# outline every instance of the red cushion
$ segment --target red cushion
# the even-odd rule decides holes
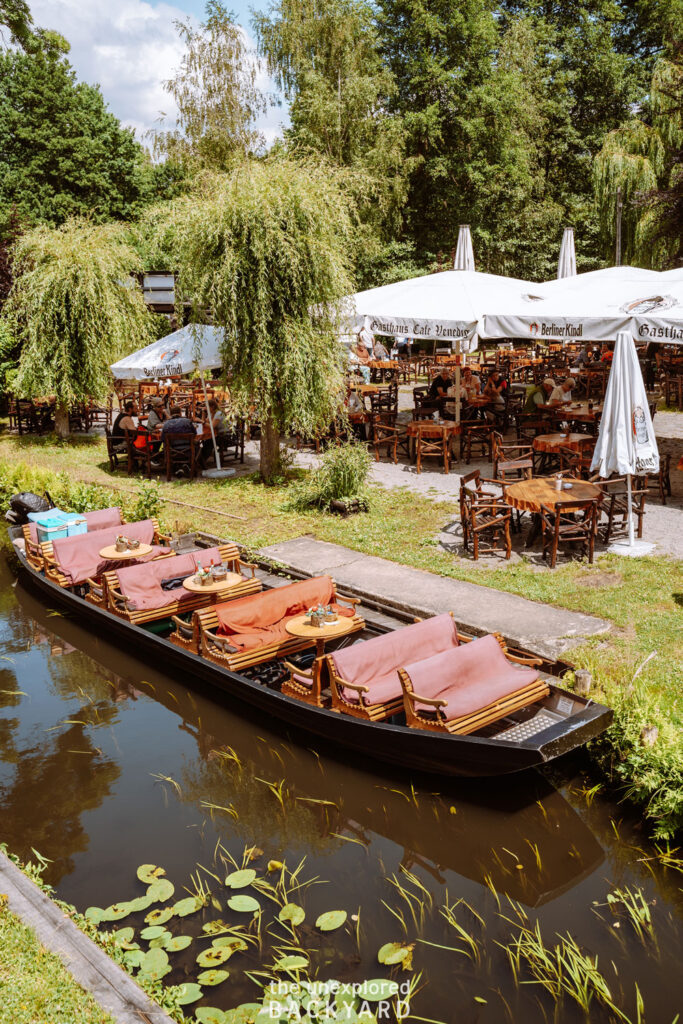
[[[95,576],[108,566],[99,556],[100,549],[114,544],[117,536],[121,533],[121,526],[116,526],[76,536],[58,539],[52,541],[54,557],[60,570],[72,585],[85,582],[87,578]],[[125,530],[126,537],[139,540],[141,543],[152,544],[155,526],[152,520],[145,520],[140,522],[126,525]],[[139,561],[151,558],[162,551],[169,551],[169,548],[158,548],[146,556],[141,556]]]
[[[540,675],[535,669],[516,666],[508,661],[495,636],[489,635],[447,651],[405,666],[414,691],[420,696],[446,700],[446,705],[442,710],[448,721],[473,713],[534,682]],[[434,710],[428,706],[417,703],[417,710]]]
[[[126,566],[117,570],[120,591],[129,599],[131,609],[137,610],[161,609],[179,600],[195,597],[181,585],[171,590],[164,590],[161,586],[162,580],[193,573],[200,561],[204,567],[209,567],[212,558],[214,562],[220,562],[220,552],[218,546],[209,549],[183,554],[151,564]]]
[[[337,673],[342,679],[356,684],[369,686],[370,692],[361,696],[364,704],[382,703],[389,699],[401,696],[402,691],[397,669],[419,657],[428,657],[434,654],[457,646],[458,642],[456,627],[452,615],[445,613],[334,652],[331,655]],[[344,697],[350,701],[359,700],[356,691],[344,689]]]

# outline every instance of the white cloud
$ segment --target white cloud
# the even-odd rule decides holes
[[[105,100],[115,115],[126,125],[133,128],[141,141],[145,132],[155,126],[162,113],[171,124],[176,116],[175,104],[162,85],[180,65],[183,47],[174,25],[175,20],[185,20],[187,16],[180,8],[167,3],[152,4],[141,0],[32,0],[31,7],[35,25],[59,31],[72,44],[69,58],[81,81],[100,85]],[[281,133],[280,124],[287,119],[283,109],[275,108],[260,120],[259,127],[269,143]]]

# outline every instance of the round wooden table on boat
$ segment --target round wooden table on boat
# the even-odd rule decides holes
[[[552,453],[556,452],[563,447],[568,448],[574,451],[579,451],[584,444],[595,440],[591,435],[575,433],[559,433],[554,433],[539,435],[535,437],[532,443],[534,450],[544,453]]]
[[[122,560],[138,558],[152,552],[153,548],[150,544],[140,543],[139,547],[122,551],[118,551],[115,545],[110,545],[100,549],[99,556],[104,560]]]
[[[336,639],[350,633],[358,630],[358,617],[339,616],[336,621],[327,622],[320,626],[311,626],[308,614],[302,614],[292,618],[286,622],[285,627],[287,632],[294,636],[306,639],[316,639],[316,657],[323,657],[325,644],[329,640]]]
[[[533,519],[532,527],[525,545],[530,548],[540,533],[541,525],[540,509],[542,505],[553,508],[560,501],[588,501],[598,499],[602,491],[597,485],[575,478],[564,478],[562,490],[556,490],[555,477],[537,477],[503,486],[504,500],[515,509],[532,513]]]
[[[240,574],[228,572],[223,579],[207,584],[198,582],[195,575],[189,576],[182,581],[183,588],[192,593],[201,594],[216,594],[226,590],[242,582],[242,578]]]

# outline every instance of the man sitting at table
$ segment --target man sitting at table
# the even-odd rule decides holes
[[[368,351],[365,345],[359,336],[349,353],[349,361],[351,366],[359,371],[363,377],[364,383],[369,384],[370,380],[370,369],[369,365],[370,359]]]
[[[488,421],[492,422],[500,417],[504,417],[506,408],[505,399],[508,386],[507,382],[499,371],[495,370],[490,373],[483,395],[489,400],[491,408],[485,409],[485,416]]]
[[[525,403],[522,410],[523,414],[528,415],[537,412],[538,407],[547,404],[556,387],[554,379],[550,377],[546,377],[541,384],[536,385],[532,385],[526,390],[525,397]]]
[[[572,398],[573,379],[568,376],[560,385],[555,387],[550,396],[549,405],[554,406],[559,406],[571,402]]]
[[[126,437],[125,432],[129,431],[133,433],[137,432],[137,424],[133,418],[137,413],[137,408],[134,401],[125,402],[124,410],[120,411],[116,418],[112,427],[111,436],[113,442],[119,447],[125,446]]]
[[[150,406],[151,406],[147,421],[147,427],[149,431],[153,431],[160,427],[168,417],[163,405],[163,398],[156,396],[151,399]]]
[[[601,353],[600,362],[604,364],[610,365],[612,362],[614,354],[613,349],[606,342],[602,347]]]
[[[176,405],[172,405],[170,409],[170,418],[162,425],[162,438],[165,443],[168,437],[171,447],[182,449],[189,450],[190,443],[188,439],[174,437],[174,435],[183,434],[196,434],[194,424],[184,415],[180,406]]]
[[[447,400],[449,387],[451,386],[451,372],[448,366],[444,366],[436,377],[432,381],[429,390],[429,398],[438,404],[439,411],[443,416],[445,409],[445,404]]]

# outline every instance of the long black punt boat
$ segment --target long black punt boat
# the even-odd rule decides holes
[[[407,726],[401,712],[388,721],[372,721],[353,717],[325,707],[317,707],[280,692],[279,685],[287,673],[279,660],[236,672],[170,642],[171,623],[166,628],[138,626],[85,599],[83,590],[72,590],[61,586],[33,567],[24,554],[22,527],[11,526],[8,531],[25,578],[39,590],[50,608],[59,605],[99,635],[124,645],[127,652],[153,662],[156,667],[179,671],[190,684],[194,679],[215,688],[270,720],[277,719],[340,748],[406,768],[444,776],[484,777],[508,774],[543,765],[579,747],[607,729],[613,719],[611,709],[561,688],[556,673],[569,666],[545,661],[540,668],[550,688],[547,696],[471,734],[459,735]],[[388,630],[382,614],[374,621],[369,615],[361,638],[367,639]],[[538,657],[520,649],[508,648],[514,654]],[[197,538],[197,547],[209,546],[201,537]],[[304,654],[297,657],[302,664],[312,656]]]

